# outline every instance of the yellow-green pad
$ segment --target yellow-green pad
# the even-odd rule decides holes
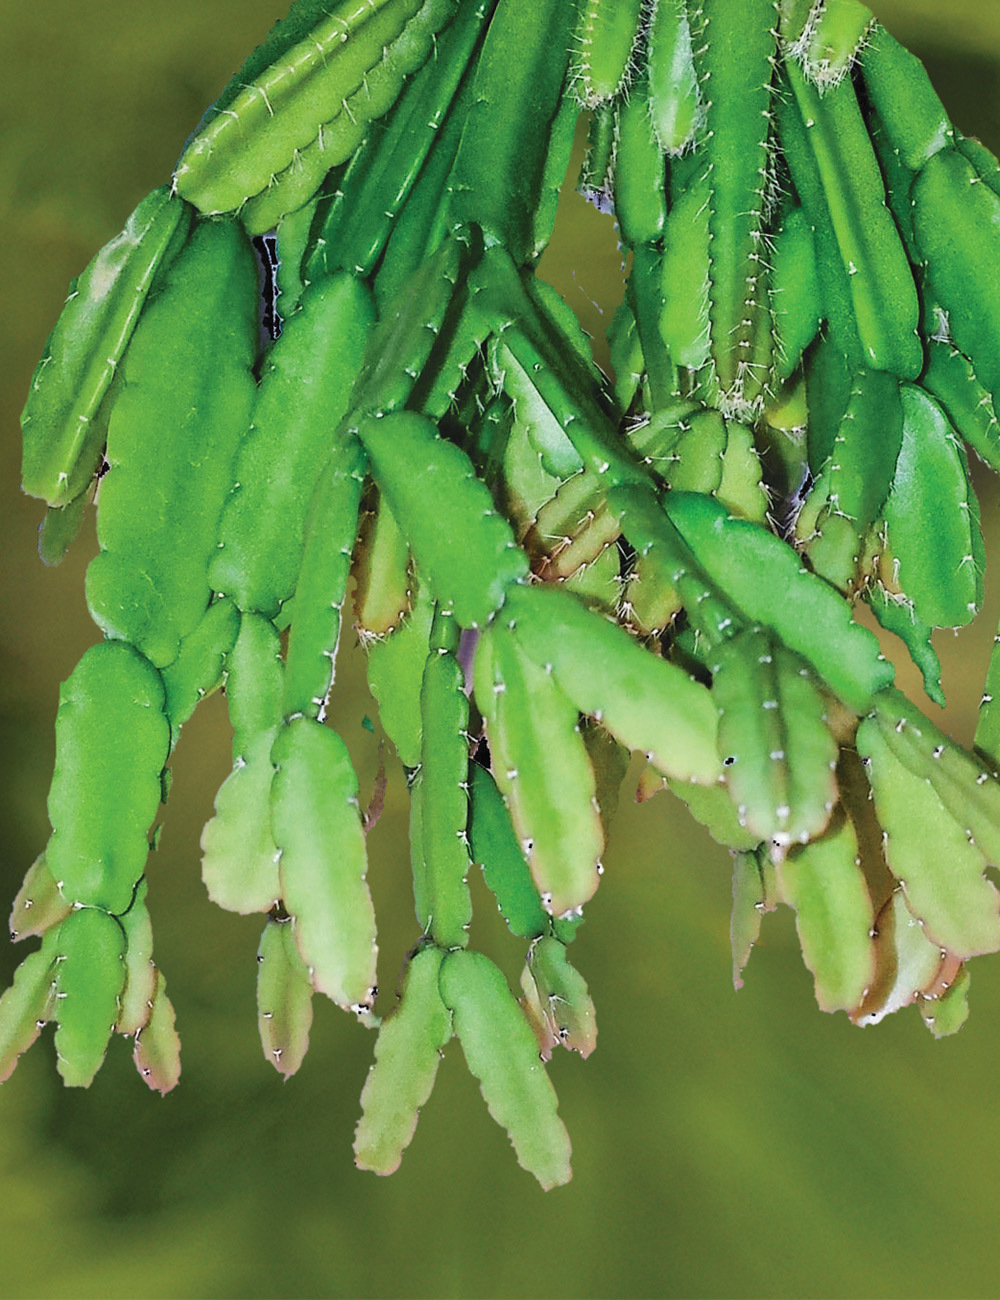
[[[650,15],[648,33],[649,114],[658,143],[665,154],[678,155],[693,143],[705,117],[694,67],[691,29],[686,0],[654,0]]]
[[[963,967],[955,980],[944,993],[934,998],[921,999],[919,1006],[926,1025],[936,1039],[952,1035],[962,1027],[969,1015],[968,996],[970,981],[970,974],[967,967]]]
[[[1000,781],[975,754],[968,752],[943,733],[898,690],[881,693],[876,702],[876,715],[883,737],[898,758],[915,774],[930,782],[935,792],[972,842],[993,865],[1000,864]]]
[[[176,744],[181,727],[192,715],[199,702],[221,685],[226,659],[235,644],[240,628],[239,612],[234,603],[228,600],[216,600],[207,609],[200,623],[181,643],[177,658],[162,673],[166,696],[166,712],[170,721],[172,746]]]
[[[570,73],[573,92],[583,107],[590,109],[615,98],[628,82],[634,45],[639,35],[643,8],[642,0],[581,0],[572,39]]]

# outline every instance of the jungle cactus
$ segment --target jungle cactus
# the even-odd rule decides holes
[[[548,1188],[570,1178],[570,1146],[543,1063],[560,1044],[587,1056],[596,1043],[594,1005],[567,947],[599,883],[608,823],[630,750],[648,756],[640,798],[668,786],[734,855],[733,960],[736,987],[767,910],[792,907],[819,1005],[866,1025],[915,1002],[935,1035],[954,1032],[967,1016],[968,958],[1000,949],[1000,897],[984,870],[1000,864],[1000,651],[991,664],[973,753],[946,738],[894,685],[894,668],[852,611],[862,602],[906,645],[933,701],[943,700],[931,629],[968,623],[983,603],[984,556],[965,446],[1000,470],[1000,164],[951,125],[921,65],[855,0],[298,0],[205,115],[166,186],[150,195],[75,283],[33,379],[23,418],[25,491],[46,500],[41,557],[58,563],[95,497],[100,551],[87,572],[88,607],[103,634],[61,689],[49,845],[30,869],[10,919],[13,938],[41,937],[0,1002],[0,1078],[51,1020],[65,1082],[89,1085],[115,1031],[133,1040],[140,1075],[161,1091],[178,1082],[179,1047],[146,907],[145,858],[179,730],[206,694],[226,690],[235,760],[202,837],[204,885],[220,907],[267,917],[258,955],[259,1026],[265,1057],[287,1078],[303,1060],[316,991],[379,1030],[354,1147],[359,1166],[388,1174],[398,1165],[453,1035],[521,1162]],[[347,746],[323,720],[350,592],[374,697],[408,779],[415,925],[398,1008],[378,1023],[376,920],[366,881],[366,823]],[[580,188],[614,219],[629,270],[625,299],[609,331],[614,378],[601,374],[572,311],[533,270],[548,240],[580,113],[591,132]],[[469,948],[469,871],[480,868],[526,961],[520,1001],[492,961]],[[278,296],[266,304],[276,337],[263,346],[255,245],[273,228]]]

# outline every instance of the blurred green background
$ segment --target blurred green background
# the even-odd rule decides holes
[[[300,1074],[285,1085],[264,1061],[256,1038],[254,988],[258,923],[215,911],[200,886],[198,834],[230,762],[224,706],[213,699],[184,731],[163,841],[149,868],[159,964],[167,975],[184,1044],[182,1086],[164,1100],[146,1092],[120,1039],[89,1092],[62,1090],[47,1034],[0,1092],[0,1297],[777,1296],[994,1296],[1000,1293],[1000,1111],[994,1089],[1000,1063],[1000,959],[973,964],[972,1019],[955,1040],[933,1042],[913,1009],[867,1031],[817,1012],[788,915],[769,917],[740,995],[733,993],[728,949],[729,859],[663,797],[639,809],[624,797],[601,889],[573,951],[599,1005],[599,1050],[585,1063],[564,1053],[551,1066],[575,1148],[575,1181],[547,1195],[519,1168],[452,1045],[401,1171],[386,1181],[354,1170],[350,1146],[372,1036],[318,999],[311,1051]],[[281,12],[282,0],[33,0],[0,8],[0,228],[3,232],[2,563],[0,610],[0,899],[10,899],[47,834],[45,809],[58,685],[95,635],[82,596],[93,527],[60,570],[44,570],[33,551],[40,504],[19,497],[18,410],[69,281],[145,193],[167,177],[185,137],[235,66]],[[876,13],[925,59],[959,126],[1000,148],[1000,6],[977,0],[875,0]],[[621,288],[610,223],[571,195],[545,268],[593,330]],[[383,1007],[414,934],[405,856],[405,793],[394,777],[386,813],[372,838],[371,881],[380,918]],[[976,629],[942,638],[951,731],[968,743],[1000,600],[997,584]],[[341,671],[332,719],[354,748],[364,791],[375,773],[376,741],[361,725],[369,703],[355,654]],[[498,953],[515,981],[521,954],[499,946],[495,910],[479,890],[475,941]],[[997,555],[996,493],[984,482],[984,511]],[[20,952],[1,944],[0,983],[7,984]]]

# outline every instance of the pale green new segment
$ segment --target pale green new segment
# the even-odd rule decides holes
[[[453,1011],[454,1031],[460,1040],[470,1072],[477,1077],[492,1117],[507,1130],[520,1164],[535,1176],[546,1190],[570,1181],[570,1139],[557,1113],[557,1098],[539,1057],[536,1039],[501,971],[484,954],[463,950],[449,954],[441,965],[440,984],[442,1001]]]
[[[132,1037],[148,1020],[156,986],[156,971],[152,961],[153,941],[152,921],[147,904],[148,885],[144,878],[140,883],[131,907],[117,919],[125,938],[125,984],[121,999],[118,1018],[115,1027],[117,1033]]]
[[[271,622],[260,614],[246,613],[241,616],[239,633],[232,649],[227,657],[226,694],[229,717],[234,732],[233,743],[234,762],[239,759],[258,734],[278,726],[282,718],[283,678],[282,648],[279,634]]]
[[[269,917],[263,931],[257,955],[257,993],[258,1027],[265,1059],[287,1079],[298,1070],[307,1051],[313,1012],[312,1005],[313,990],[309,974],[296,945],[291,920]]]
[[[11,941],[16,943],[25,938],[43,935],[61,920],[69,912],[71,905],[63,897],[49,868],[44,850],[28,869],[14,901],[8,923]]]
[[[817,270],[815,238],[803,208],[788,206],[776,234],[770,282],[771,306],[775,331],[775,369],[779,380],[786,381],[798,366],[806,349],[816,337],[823,314],[822,299]]]
[[[734,859],[730,924],[730,938],[734,990],[739,991],[744,985],[743,974],[761,931],[764,912],[774,910],[774,902],[768,899],[757,851],[742,849],[732,854]]]
[[[858,731],[857,742],[873,792],[876,812],[885,834],[885,852],[890,867],[903,886],[911,910],[921,919],[928,937],[960,958],[1000,950],[1000,895],[984,874],[988,859],[969,841],[964,828],[954,819],[928,781],[912,773],[893,752],[874,718],[865,718]]]
[[[275,724],[256,733],[242,745],[233,770],[216,793],[213,815],[203,828],[200,844],[202,851],[202,878],[209,896],[219,907],[242,914],[269,911],[281,896],[276,846],[271,825],[269,799],[274,772],[270,755],[279,728]]]
[[[233,770],[216,794],[214,815],[206,824],[201,835],[202,877],[210,897],[219,907],[239,913],[267,912],[281,896],[276,849],[271,826],[269,800],[273,771],[270,754],[282,717],[283,674],[280,639],[272,624],[259,614],[243,614],[239,634],[227,660],[226,700],[233,729]]]
[[[38,552],[42,562],[48,566],[53,567],[61,563],[81,529],[87,508],[92,499],[92,488],[88,485],[83,491],[64,506],[49,506],[39,528],[38,541]]]
[[[761,838],[746,825],[741,825],[739,812],[726,786],[722,784],[708,786],[682,782],[668,777],[667,786],[684,803],[692,817],[706,828],[715,841],[738,853],[742,853],[756,848]]]
[[[972,842],[992,864],[1000,862],[1000,782],[978,756],[971,754],[946,735],[898,690],[882,692],[876,702],[876,715],[882,736],[894,753],[912,773],[927,781]]]
[[[782,848],[814,838],[825,829],[838,794],[834,773],[838,747],[826,724],[824,701],[807,665],[761,628],[754,628],[723,642],[714,653],[712,696],[719,710],[719,750],[726,766],[726,780],[742,825],[760,840],[772,840]]]
[[[419,589],[411,613],[392,633],[370,645],[368,661],[368,684],[379,707],[380,720],[405,767],[412,769],[420,766],[421,730],[420,696],[423,670],[426,662],[434,602],[424,583]]]
[[[411,609],[414,581],[410,568],[410,554],[408,545],[384,497],[380,493],[372,510],[362,518],[357,546],[357,559],[352,568],[355,581],[353,602],[357,628],[363,637],[381,637],[397,629]]]
[[[859,54],[865,47],[869,30],[874,21],[871,9],[855,0],[825,0],[822,7],[814,6],[814,18],[805,39],[801,43],[801,58],[806,75],[823,91],[839,83],[848,73]]]
[[[212,602],[195,629],[181,642],[177,657],[162,673],[166,695],[166,710],[171,726],[172,744],[176,744],[181,727],[193,714],[199,702],[221,685],[225,662],[236,641],[240,626],[240,615],[234,601],[223,599]]]
[[[414,1134],[421,1107],[428,1101],[433,1087],[442,1050],[452,1035],[452,1013],[442,1000],[439,980],[444,953],[430,944],[420,949],[405,968],[400,1003],[381,1025],[375,1047],[375,1060],[369,1071],[361,1096],[362,1115],[356,1128],[354,1143],[355,1162],[360,1167],[384,1176],[395,1171]]]
[[[666,164],[649,115],[647,82],[644,75],[617,106],[615,156],[613,190],[615,214],[622,240],[629,247],[655,243],[662,236],[667,213],[665,188]]]
[[[822,1011],[852,1011],[859,1007],[875,975],[875,954],[872,934],[874,923],[872,904],[860,862],[857,837],[850,819],[839,815],[822,836],[792,850],[776,868],[783,900],[796,911],[796,925],[806,965],[814,975],[817,1003]]]
[[[536,265],[552,238],[561,197],[574,152],[577,123],[580,115],[577,102],[565,87],[549,132],[547,151],[543,163],[531,232],[532,241],[528,259],[529,265]]]
[[[529,980],[534,987],[536,1006],[541,1012],[551,1045],[542,1055],[546,1060],[551,1054],[551,1047],[558,1044],[577,1052],[585,1058],[595,1049],[597,1037],[596,1012],[584,978],[569,961],[565,944],[555,937],[545,936],[535,941],[529,950],[522,985],[527,993]]]
[[[58,953],[56,943],[58,927],[47,934],[40,948],[28,954],[15,970],[13,981],[0,998],[0,1083],[6,1082],[15,1068],[20,1057],[38,1038],[43,1027],[51,1018],[55,1000],[55,964]]]
[[[155,991],[148,1021],[135,1037],[133,1059],[140,1076],[151,1090],[159,1091],[163,1095],[178,1084],[181,1069],[180,1062],[180,1041],[175,1028],[175,1012],[166,990],[166,982],[161,972],[157,971]]]
[[[676,364],[696,370],[706,363],[710,354],[709,243],[710,192],[707,169],[702,169],[695,181],[680,195],[671,207],[664,230],[664,251],[661,263],[662,282],[661,287],[662,306],[659,316],[659,328],[663,341]]]
[[[316,989],[346,1009],[361,1013],[371,1009],[376,983],[375,917],[366,878],[367,856],[358,800],[358,781],[345,744],[336,733],[311,719],[300,718],[287,724],[278,735],[271,756],[277,769],[272,788],[271,809],[274,837],[280,853],[280,876],[284,903],[293,920],[296,943]]]

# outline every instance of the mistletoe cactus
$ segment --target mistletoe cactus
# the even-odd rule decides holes
[[[594,1005],[569,947],[599,883],[608,825],[631,750],[646,756],[640,799],[668,787],[734,856],[732,943],[736,986],[767,910],[791,907],[820,1007],[868,1025],[914,1002],[936,1036],[957,1030],[967,1015],[968,959],[1000,949],[1000,898],[985,869],[1000,865],[1000,654],[990,668],[973,752],[956,745],[894,687],[894,667],[855,614],[865,604],[915,661],[931,701],[944,701],[931,629],[968,624],[983,603],[984,555],[966,448],[1000,470],[1000,165],[982,145],[953,128],[921,65],[853,0],[298,0],[205,114],[175,169],[75,281],[32,382],[24,412],[24,490],[47,503],[40,554],[56,564],[93,503],[100,551],[87,569],[86,601],[102,634],[61,689],[49,810],[53,833],[13,904],[13,938],[41,938],[0,1001],[0,1073],[5,1078],[48,1021],[65,1083],[88,1086],[115,1031],[131,1039],[141,1077],[164,1092],[180,1075],[174,1013],[154,957],[144,871],[178,733],[205,695],[224,689],[233,730],[233,764],[202,837],[204,886],[221,908],[266,916],[256,969],[263,1054],[287,1078],[303,1061],[316,992],[378,1029],[354,1147],[359,1166],[387,1174],[397,1166],[453,1036],[522,1164],[548,1188],[570,1178],[570,1146],[543,1063],[559,1045],[586,1056],[596,1044]],[[366,879],[366,818],[348,748],[323,718],[345,620],[366,648],[369,684],[408,781],[415,925],[395,1010],[376,1017],[376,919]],[[580,188],[615,219],[628,285],[609,332],[613,379],[599,371],[575,314],[534,271],[548,240],[581,114],[590,132]],[[470,949],[470,872],[480,869],[525,960],[520,999],[488,956]]]

